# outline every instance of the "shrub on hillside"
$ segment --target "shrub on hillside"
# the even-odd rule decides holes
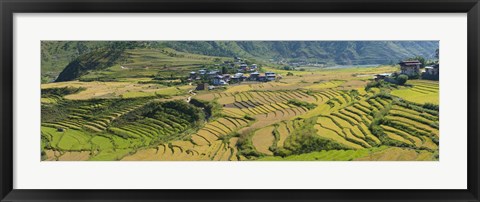
[[[439,109],[439,105],[438,105],[431,103],[425,103],[423,106],[423,108],[430,109],[430,110],[434,110],[438,111]]]
[[[190,100],[190,104],[200,108],[203,108],[206,114],[206,118],[208,119],[211,118],[215,118],[220,116],[222,106],[215,101],[204,101],[193,98]]]
[[[403,85],[407,82],[408,78],[408,76],[403,74],[400,75],[395,78],[395,79],[398,85]]]
[[[317,131],[314,127],[316,123],[316,118],[310,118],[305,120],[301,126],[295,129],[285,142],[284,149],[288,150],[291,152],[283,151],[278,151],[279,154],[284,153],[285,155],[290,153],[293,154],[298,154],[314,152],[315,151],[327,150],[348,149],[343,146],[335,142],[321,137],[317,135]]]
[[[251,140],[253,133],[247,133],[249,134],[244,134],[240,135],[236,145],[238,149],[238,155],[242,155],[248,158],[254,157],[258,157],[262,156],[262,154],[256,151]]]
[[[136,122],[148,118],[156,119],[158,120],[165,119],[166,114],[167,115],[179,122],[183,122],[184,124],[188,124],[192,126],[201,124],[205,118],[205,115],[201,109],[185,102],[180,100],[175,101],[161,102],[151,102],[137,109],[133,110],[114,120],[112,123],[113,126],[119,126]]]
[[[381,80],[379,81],[373,81],[369,83],[368,82],[365,88],[365,91],[369,91],[372,88],[386,88],[393,87],[394,85],[394,84]]]
[[[409,75],[408,78],[411,79],[419,79],[421,75],[417,73],[412,74],[414,75]]]
[[[252,121],[255,121],[256,119],[257,118],[250,116],[252,115],[246,114],[244,115],[244,119]]]
[[[358,91],[359,90],[354,89],[352,90],[350,90],[349,93],[352,97],[356,98],[360,95]]]
[[[290,104],[300,107],[304,107],[311,110],[312,109],[313,109],[318,105],[311,103],[307,103],[309,102],[302,101],[295,99],[290,99],[288,102],[288,104]]]

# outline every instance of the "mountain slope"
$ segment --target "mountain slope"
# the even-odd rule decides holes
[[[73,80],[87,73],[92,70],[102,70],[109,67],[114,65],[123,55],[123,51],[107,50],[100,49],[88,53],[81,56],[77,58],[73,61],[68,64],[65,69],[61,72],[55,82],[68,81]]]
[[[435,51],[438,47],[438,41],[235,41],[198,41],[194,42],[164,42],[168,46],[179,51],[210,55],[252,57],[260,59],[264,59],[281,58],[289,60],[308,60],[334,64],[370,64],[375,63],[380,64],[384,64],[392,61],[396,62],[399,60],[415,56],[420,56],[428,58],[432,58]]]
[[[103,41],[48,41],[42,43],[42,76],[55,77],[60,73],[58,81],[74,80],[88,71],[93,71],[121,63],[118,59],[128,49],[146,48],[156,50],[168,47],[176,51],[202,55],[231,57],[236,56],[264,61],[275,60],[283,60],[293,62],[314,62],[335,65],[390,64],[415,56],[421,56],[428,59],[433,58],[435,51],[439,46],[438,41],[117,41],[113,42]]]

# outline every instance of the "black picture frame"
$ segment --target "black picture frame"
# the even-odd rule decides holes
[[[0,56],[1,72],[0,95],[1,99],[0,112],[1,121],[0,126],[0,195],[1,201],[275,201],[375,201],[479,201],[479,140],[478,136],[479,92],[478,78],[480,78],[479,63],[479,20],[480,6],[477,0],[334,0],[231,0],[227,1],[217,0],[73,0],[0,0],[1,18],[1,52]],[[467,13],[468,23],[468,170],[468,188],[464,190],[334,190],[153,190],[25,190],[13,189],[13,124],[13,107],[16,103],[13,99],[13,14],[18,13],[118,13],[152,13],[156,12],[177,13],[200,13],[204,12],[221,13],[253,13],[257,12],[274,13],[315,13],[319,12],[336,13]]]

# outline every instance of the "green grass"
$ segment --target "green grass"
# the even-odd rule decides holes
[[[66,150],[71,151],[88,150],[91,148],[91,144],[89,142],[92,136],[89,134],[82,131],[68,129],[62,132],[58,132],[56,128],[46,127],[42,126],[42,133],[50,142],[50,147],[54,149]]]
[[[305,154],[295,155],[288,156],[284,158],[277,156],[272,156],[260,158],[259,160],[264,161],[350,161],[359,158],[367,156],[373,153],[383,151],[389,147],[384,146],[380,146],[382,147],[377,147],[365,149],[351,150],[330,150],[326,151],[326,150],[315,152]]]
[[[93,145],[97,146],[95,147],[101,150],[113,149],[114,147],[114,146],[111,141],[111,140],[105,137],[100,136],[96,136],[91,139],[92,146]]]

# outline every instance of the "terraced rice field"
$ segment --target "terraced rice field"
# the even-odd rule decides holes
[[[193,91],[190,85],[170,87],[131,83],[135,80],[124,79],[120,82],[104,83],[95,86],[93,82],[87,84],[87,89],[79,93],[63,96],[42,97],[42,159],[50,161],[73,161],[86,160],[107,161],[111,160],[134,161],[231,161],[254,160],[343,161],[358,160],[383,161],[422,160],[438,160],[439,140],[440,136],[439,111],[423,104],[438,104],[439,82],[420,80],[408,81],[408,86],[388,89],[382,88],[364,89],[368,79],[359,79],[346,70],[303,72],[276,82],[248,82],[210,91]],[[82,82],[69,82],[62,84],[50,84],[42,87],[49,88],[67,85],[82,86]],[[130,88],[113,95],[108,92],[115,88]],[[386,68],[364,70],[366,74],[378,73]],[[169,98],[163,95],[178,95]]]
[[[170,107],[190,107],[180,102],[163,102],[150,101],[146,99],[140,99],[138,100],[107,100],[85,101],[65,101],[60,109],[56,107],[49,108],[45,108],[45,114],[53,114],[44,118],[50,120],[42,122],[42,137],[43,145],[46,150],[61,151],[63,157],[68,156],[62,153],[69,153],[72,159],[78,158],[70,152],[88,152],[90,160],[117,160],[141,147],[147,147],[162,141],[166,141],[181,137],[179,134],[188,135],[187,131],[195,125],[187,120],[194,114],[185,114],[185,111],[176,110]],[[57,116],[53,112],[59,110],[69,110],[69,115],[63,118]],[[62,160],[58,155],[51,156],[52,152],[45,153],[47,159],[55,158]]]
[[[52,88],[73,87],[82,87],[87,89],[83,91],[78,93],[64,96],[66,99],[75,100],[103,99],[112,98],[122,98],[145,97],[149,97],[159,95],[179,95],[186,92],[194,87],[190,86],[170,87],[154,84],[141,84],[134,82],[89,82],[71,81],[69,82],[51,83],[42,85],[42,89]]]
[[[391,92],[392,95],[400,97],[408,101],[409,101],[421,104],[428,103],[439,104],[439,85],[437,80],[437,82],[433,81],[427,81],[421,80],[423,81],[410,81],[407,83],[412,85],[412,87],[404,88],[406,89],[395,90]]]
[[[274,138],[273,131],[274,127],[273,126],[269,126],[261,129],[255,132],[252,138],[252,140],[253,144],[257,151],[269,155],[273,154],[272,153],[269,149],[269,148],[273,143],[275,140],[275,136]]]
[[[332,81],[320,82],[320,83],[305,87],[308,89],[320,89],[333,88],[339,86],[347,81],[335,80],[334,80]]]
[[[212,122],[208,123],[195,134],[191,136],[192,143],[196,145],[210,145],[216,141],[220,138],[228,135],[234,131],[247,125],[248,121],[242,118],[225,117],[227,118],[221,118]]]

